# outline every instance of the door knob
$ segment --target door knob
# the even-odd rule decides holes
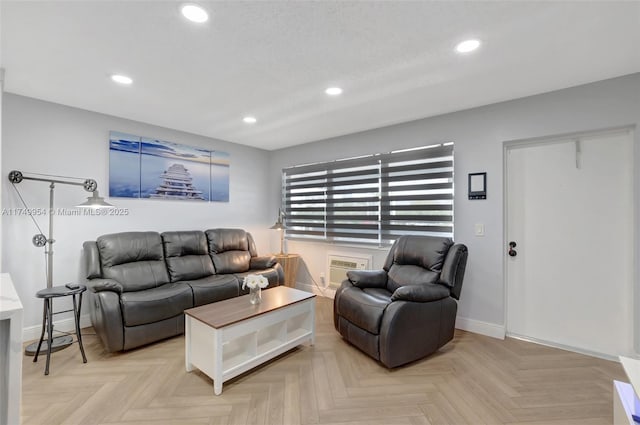
[[[508,255],[512,257],[513,257],[517,256],[517,252],[514,248],[517,246],[516,242],[512,241],[509,242],[509,246]]]

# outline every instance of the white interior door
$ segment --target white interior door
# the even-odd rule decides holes
[[[516,256],[507,256],[507,334],[519,336],[593,353],[614,356],[632,353],[633,199],[632,183],[633,155],[631,133],[625,132],[583,136],[527,145],[512,146],[507,149],[507,242],[514,241]]]

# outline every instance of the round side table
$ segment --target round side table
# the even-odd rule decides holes
[[[78,287],[71,289],[66,286],[57,286],[41,290],[36,293],[36,297],[44,299],[44,305],[42,331],[40,339],[35,353],[33,362],[37,362],[38,355],[44,340],[45,328],[47,333],[47,357],[44,375],[48,375],[53,342],[53,315],[73,311],[75,323],[75,334],[83,359],[83,363],[87,363],[82,341],[79,324],[82,299],[82,294],[88,289],[83,285],[78,285]],[[69,310],[53,312],[53,298],[72,296],[73,300],[73,310]]]

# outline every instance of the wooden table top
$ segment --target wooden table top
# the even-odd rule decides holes
[[[299,254],[291,253],[286,253],[282,254],[278,253],[277,254],[273,254],[274,257],[279,258],[297,258],[301,256]]]
[[[262,303],[254,305],[249,302],[249,295],[246,295],[188,309],[184,313],[214,328],[220,328],[294,304],[315,297],[315,294],[283,286],[262,290]]]

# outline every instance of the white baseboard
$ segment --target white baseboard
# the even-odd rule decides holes
[[[563,350],[577,353],[589,356],[603,359],[616,362],[620,362],[618,355],[610,354],[572,346],[538,339],[536,338],[524,336],[518,334],[508,333],[507,336],[511,338],[517,339],[528,342],[542,345]]]
[[[468,318],[457,316],[456,321],[455,328],[483,335],[499,339],[505,339],[505,328],[504,326]]]
[[[54,327],[54,331],[71,332],[75,332],[75,321],[72,317],[62,319],[53,321]],[[27,342],[35,340],[39,340],[42,330],[41,324],[40,325],[32,326],[23,328],[23,342]],[[83,328],[91,326],[90,317],[88,313],[80,317],[80,327]]]

